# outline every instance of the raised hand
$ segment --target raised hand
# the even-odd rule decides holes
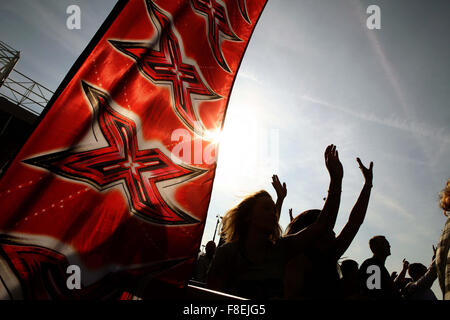
[[[283,199],[287,196],[287,190],[286,183],[281,184],[281,183],[277,175],[273,175],[272,178],[272,184],[277,194],[278,199],[282,200]]]
[[[366,168],[362,163],[360,159],[361,158],[356,158],[357,161],[364,177],[366,183],[372,185],[373,175],[373,162],[370,162],[369,168]]]
[[[405,259],[403,259],[402,263],[403,261],[403,270],[407,270],[409,266],[409,262]]]
[[[335,145],[331,144],[326,148],[324,156],[325,156],[325,163],[328,170],[331,178],[338,178],[342,179],[343,175],[343,167],[339,159],[338,152]]]
[[[365,179],[365,183],[357,200],[350,214],[349,220],[341,232],[337,237],[336,251],[339,258],[347,249],[350,245],[364,221],[367,210],[371,192],[373,174],[372,173],[373,166],[373,162],[370,163],[369,169],[364,166],[359,158],[356,158],[357,161]],[[332,147],[329,148],[328,153],[332,154]]]
[[[277,194],[277,200],[275,205],[276,209],[276,213],[279,220],[280,216],[283,202],[287,194],[287,190],[286,183],[281,184],[277,175],[273,175],[272,178],[272,184]]]
[[[290,208],[289,211],[290,220],[291,222],[294,218],[293,217],[292,211],[292,208]]]
[[[433,252],[432,261],[435,260],[436,256],[436,253],[437,249],[434,245],[432,246]]]

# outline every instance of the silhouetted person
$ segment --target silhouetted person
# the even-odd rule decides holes
[[[312,245],[307,248],[293,259],[289,261],[286,267],[285,282],[285,298],[290,299],[316,299],[327,298],[331,299],[341,297],[342,295],[341,285],[337,269],[339,259],[349,247],[364,220],[367,209],[371,191],[373,175],[372,171],[373,167],[373,163],[367,168],[362,164],[359,158],[356,158],[365,179],[365,182],[360,194],[350,214],[349,220],[337,237],[333,230],[336,221],[337,213],[327,226],[326,232],[323,232],[320,237],[317,237]],[[293,219],[287,228],[286,233],[288,235],[299,231],[314,223],[322,212],[317,209],[305,211]],[[339,178],[339,187],[341,186],[343,173],[342,164],[336,165]]]
[[[433,260],[429,268],[427,270],[426,266],[420,263],[413,263],[409,265],[408,269],[408,273],[411,277],[412,281],[406,285],[402,292],[404,298],[410,300],[437,300],[436,296],[431,289],[432,284],[433,284],[437,277],[435,260],[433,256]]]
[[[276,204],[268,193],[263,190],[248,196],[236,206],[225,214],[221,233],[226,243],[218,247],[208,277],[207,286],[212,289],[248,298],[283,298],[283,284],[285,261],[304,251],[306,247],[310,246],[314,239],[319,238],[326,228],[336,216],[339,205],[341,187],[335,175],[331,173],[329,192],[323,208],[316,222],[309,227],[301,231],[285,237],[281,237],[281,229],[278,223],[282,199],[287,193],[286,185],[281,185],[277,177],[273,176],[273,184],[278,196]],[[337,153],[334,146],[330,144],[325,151],[325,157],[329,167],[335,168],[337,158]]]
[[[400,295],[396,289],[394,282],[385,266],[386,259],[391,254],[389,241],[388,243],[385,237],[380,235],[381,236],[376,236],[370,239],[369,246],[373,254],[373,256],[363,262],[359,270],[361,290],[363,295],[371,299],[381,300],[382,299],[399,299]]]
[[[201,253],[198,258],[197,260],[196,267],[194,273],[193,279],[200,282],[205,283],[206,283],[208,272],[214,256],[216,249],[216,245],[214,241],[210,241],[206,244],[205,249],[205,253]]]
[[[361,299],[359,283],[359,279],[358,264],[355,260],[348,259],[341,262],[340,268],[342,276],[341,280],[342,296],[344,299],[351,300],[357,300]]]
[[[409,262],[405,259],[403,259],[402,269],[400,273],[400,274],[397,275],[396,271],[391,274],[391,278],[394,282],[395,288],[397,292],[401,292],[404,288],[411,280],[411,279],[405,277],[408,270],[409,264]]]

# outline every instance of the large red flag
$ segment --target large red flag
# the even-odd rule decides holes
[[[255,24],[267,0],[194,0],[172,1],[131,0],[119,2],[58,89],[30,138],[18,154],[2,178],[0,186],[0,299],[94,298],[114,297],[124,290],[135,290],[137,285],[154,278],[179,286],[184,286],[190,275],[200,242],[209,203],[216,166],[216,145],[210,133],[222,128],[228,101],[237,71]],[[81,288],[76,287],[76,275],[81,275]]]

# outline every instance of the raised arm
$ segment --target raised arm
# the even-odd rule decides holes
[[[331,232],[334,226],[336,219],[340,201],[341,189],[343,173],[343,169],[338,157],[338,153],[334,145],[330,145],[326,148],[325,155],[325,163],[330,175],[330,185],[327,198],[326,198],[324,206],[316,222],[301,231],[287,236],[282,240],[286,242],[289,252],[293,254],[301,252],[306,248],[311,245],[312,242],[325,232]]]
[[[286,183],[281,184],[281,183],[277,175],[273,175],[272,178],[272,184],[277,194],[276,209],[278,220],[280,219],[282,205],[285,198],[287,194],[287,190]]]
[[[409,262],[405,259],[403,259],[402,263],[402,269],[399,275],[394,279],[394,283],[397,287],[399,289],[400,284],[403,280],[404,281],[406,274],[407,271],[409,266]]]
[[[373,175],[373,162],[370,163],[369,168],[367,168],[364,166],[359,158],[357,158],[357,161],[364,177],[365,181],[364,185],[358,198],[350,214],[349,219],[347,223],[341,232],[336,239],[336,250],[337,258],[340,258],[348,248],[356,235],[360,227],[364,220],[369,202],[372,185]]]
[[[437,274],[435,258],[436,258],[436,249],[433,245],[433,255],[431,264],[424,275],[416,281],[408,283],[405,288],[403,292],[407,299],[412,295],[418,291],[422,291],[426,289],[430,289],[434,282],[437,278]]]
[[[338,152],[335,145],[329,145],[325,151],[325,163],[329,173],[330,177],[330,183],[327,197],[325,201],[324,205],[318,218],[317,223],[321,224],[326,229],[329,231],[333,229],[336,221],[340,203],[341,192],[342,188],[343,168],[341,163],[339,159]]]
[[[422,291],[431,288],[434,282],[437,278],[437,274],[435,261],[433,260],[432,264],[428,268],[426,273],[419,279],[417,281],[408,283],[404,291],[405,297],[407,298],[411,295],[418,291]]]

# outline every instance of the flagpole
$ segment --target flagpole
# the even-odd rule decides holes
[[[215,242],[215,237],[217,232],[218,226],[220,222],[220,219],[223,218],[219,215],[216,215],[217,220],[214,234],[213,239],[212,241]]]

